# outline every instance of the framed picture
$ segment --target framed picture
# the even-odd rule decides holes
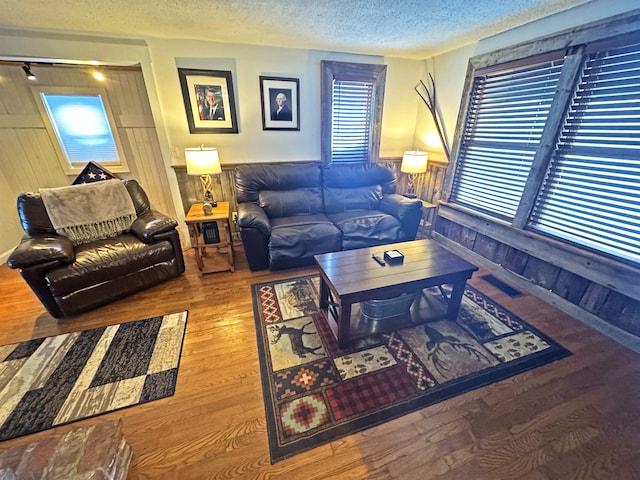
[[[178,70],[190,133],[238,133],[232,77],[230,71],[218,71],[183,69]]]
[[[288,78],[260,76],[260,85],[263,125],[263,130],[300,130],[300,104],[299,79],[295,78]]]

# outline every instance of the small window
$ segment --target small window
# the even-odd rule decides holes
[[[114,171],[128,171],[116,133],[112,126],[111,117],[104,93],[95,91],[90,92],[80,91],[85,89],[60,89],[52,88],[38,91],[46,117],[48,129],[57,140],[57,146],[62,165],[66,174],[73,174],[85,167],[88,162],[96,162]]]
[[[386,72],[386,65],[348,63],[342,62],[322,61],[322,157],[325,164],[336,162],[352,162],[375,163],[379,156],[380,134]]]

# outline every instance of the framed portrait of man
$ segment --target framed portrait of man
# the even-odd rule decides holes
[[[183,69],[178,68],[178,71],[190,133],[238,133],[234,92],[231,71],[218,71]]]
[[[300,104],[299,79],[293,78],[260,76],[261,103],[262,109],[263,130],[300,130]]]

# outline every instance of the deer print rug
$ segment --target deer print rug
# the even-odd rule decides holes
[[[318,308],[319,276],[307,276],[252,286],[255,319],[271,459],[272,463],[336,439],[382,423],[444,400],[540,366],[569,355],[569,351],[472,287],[467,286],[457,321],[443,320],[360,339],[347,349],[340,350],[324,315]],[[423,295],[441,295],[437,288],[423,291]]]

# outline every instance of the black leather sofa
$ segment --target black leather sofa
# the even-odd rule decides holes
[[[185,268],[176,220],[151,209],[147,195],[135,180],[123,180],[133,202],[137,217],[131,226],[129,232],[110,238],[81,244],[74,246],[70,239],[55,232],[39,193],[22,193],[17,200],[18,212],[25,235],[18,246],[11,254],[7,262],[10,268],[19,269],[22,276],[52,317],[70,316],[92,309],[182,274]]]
[[[332,164],[324,166],[316,162],[265,164],[238,167],[234,172],[238,215],[237,221],[246,256],[251,270],[278,270],[313,264],[313,255],[411,240],[415,238],[422,213],[420,200],[406,198],[395,193],[396,179],[392,168],[385,164]]]

